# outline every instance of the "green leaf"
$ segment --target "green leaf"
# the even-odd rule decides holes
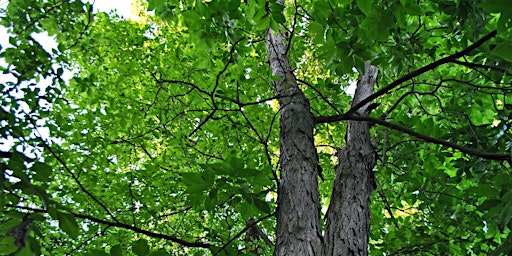
[[[282,13],[284,11],[285,7],[285,6],[281,4],[274,0],[271,0],[269,3],[269,7],[271,10],[271,11],[273,14],[278,13]]]
[[[509,233],[506,239],[501,244],[501,245],[496,248],[493,252],[488,255],[490,256],[495,256],[506,255],[510,255],[511,252],[512,254],[512,233]]]
[[[490,198],[494,198],[498,196],[499,196],[499,191],[492,187],[488,185],[480,185],[474,189],[475,193],[479,196]]]
[[[486,0],[480,4],[481,7],[489,12],[494,13],[498,13],[503,11],[503,7],[508,5],[510,3],[506,0]]]
[[[26,246],[22,247],[20,251],[15,254],[17,256],[32,256],[37,255],[33,252],[32,252],[29,246]]]
[[[34,171],[35,172],[34,179],[44,182],[48,182],[50,177],[52,174],[52,168],[48,165],[44,163],[38,162],[37,162],[31,167],[32,171]]]
[[[44,187],[35,185],[29,184],[25,190],[28,193],[30,193],[38,196],[41,200],[45,208],[48,207],[51,202],[47,192],[45,188]]]
[[[494,120],[495,116],[495,112],[494,112],[490,109],[486,109],[476,104],[472,107],[471,111],[470,116],[472,122],[476,125],[482,125],[491,124]]]
[[[148,0],[147,2],[148,4],[147,11],[151,11],[155,9],[156,5],[156,3],[154,3],[158,0]]]
[[[132,243],[132,251],[135,255],[140,256],[147,256],[149,253],[149,247],[147,241],[143,239],[140,239]]]
[[[285,16],[281,13],[272,13],[272,17],[274,20],[275,21],[280,24],[284,24],[286,21],[286,20]]]
[[[157,251],[155,251],[149,254],[148,256],[163,256],[172,255],[170,254],[164,249],[160,249]]]
[[[105,251],[97,249],[93,249],[89,250],[86,254],[88,256],[107,256],[110,255],[105,252]]]
[[[156,11],[162,11],[159,9],[165,8],[166,2],[168,1],[164,0],[148,0],[148,4],[147,11],[151,11],[156,9]]]
[[[512,62],[512,42],[510,41],[505,41],[495,45],[497,46],[493,49],[493,53],[497,56],[509,62]]]
[[[12,152],[12,155],[9,162],[8,167],[9,169],[15,171],[13,172],[19,173],[23,172],[26,168],[25,163],[25,157],[22,153],[15,151],[16,152]]]
[[[485,201],[480,205],[479,204],[478,208],[480,211],[484,211],[488,210],[497,206],[501,203],[501,200],[495,199],[489,199]]]
[[[267,202],[258,198],[254,198],[254,203],[257,209],[261,211],[262,213],[269,214],[271,213],[271,211],[270,207]]]
[[[239,172],[243,170],[244,170],[245,166],[244,162],[242,159],[235,157],[231,157],[226,160],[226,161],[229,165],[230,168],[235,172]]]
[[[27,247],[30,247],[32,253],[33,251],[34,255],[41,255],[41,246],[39,242],[32,236],[28,236],[26,243],[28,243]]]
[[[0,237],[0,255],[9,255],[12,253],[16,252],[18,249],[18,247],[14,244],[15,242],[15,238],[12,236],[9,236],[5,237]]]
[[[415,16],[420,15],[422,14],[422,10],[420,6],[416,2],[412,1],[407,1],[403,8],[407,14]]]
[[[60,212],[60,210],[57,214],[59,222],[59,227],[65,232],[72,238],[75,239],[77,238],[79,234],[79,230],[78,225],[74,216],[68,213]]]
[[[12,218],[0,224],[0,235],[4,235],[13,228],[19,225],[22,221],[22,219],[20,218]]]
[[[222,255],[222,253],[220,253],[220,251],[222,247],[214,246],[212,246],[208,248],[210,251],[212,255]]]
[[[265,14],[262,18],[258,20],[256,26],[254,27],[258,30],[264,30],[269,27],[269,25],[271,21],[270,16],[269,18],[268,14]]]
[[[371,11],[372,7],[373,0],[356,0],[357,5],[362,12],[367,16],[369,16]]]
[[[512,201],[511,203],[510,201],[506,203],[503,208],[498,219],[501,227],[503,229],[508,226],[512,219]]]
[[[110,255],[113,256],[121,256],[123,255],[123,251],[121,245],[119,244],[112,246],[110,250]]]
[[[187,10],[187,11],[181,13],[185,21],[191,30],[197,30],[201,28],[201,16],[196,12],[191,10]]]

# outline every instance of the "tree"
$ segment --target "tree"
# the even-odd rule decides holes
[[[151,0],[137,3],[140,21],[124,20],[114,14],[92,13],[92,5],[78,1],[15,0],[0,12],[3,26],[9,29],[9,45],[2,49],[3,67],[0,128],[4,142],[13,144],[2,149],[2,217],[0,250],[1,254],[170,255],[296,255],[496,255],[512,253],[511,117],[512,9],[505,0],[479,1],[273,1],[253,0],[205,1]],[[36,41],[36,34],[47,32],[59,45],[49,50]],[[347,92],[356,84],[355,93]]]

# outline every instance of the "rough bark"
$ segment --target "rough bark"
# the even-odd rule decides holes
[[[375,155],[371,142],[369,122],[349,121],[347,129],[346,142],[346,147],[339,152],[339,163],[336,169],[336,174],[330,204],[326,216],[325,245],[325,255],[329,256],[334,255],[368,255],[368,246],[370,223],[370,197],[374,188],[373,171],[375,164]],[[365,72],[359,79],[352,104],[354,106],[372,94],[378,71],[377,67],[365,62]],[[355,115],[367,116],[369,102],[357,110]]]
[[[298,86],[286,54],[286,41],[282,34],[270,30],[267,32],[266,43],[269,62],[275,76],[279,76],[281,80],[274,83],[276,92],[279,97],[280,111],[280,175],[277,207],[277,234],[275,255],[321,255],[322,250],[321,225],[317,170],[318,166],[318,159],[316,149],[314,145],[313,136],[314,117],[310,111],[309,102]]]

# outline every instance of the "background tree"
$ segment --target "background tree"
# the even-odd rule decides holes
[[[0,131],[7,145],[2,151],[0,253],[24,255],[40,254],[139,255],[270,255],[274,250],[277,255],[455,255],[506,254],[512,252],[511,218],[512,214],[511,137],[511,29],[512,9],[505,0],[481,1],[286,1],[159,1],[137,2],[141,21],[129,21],[104,13],[92,14],[92,5],[78,1],[15,0],[1,10],[2,24],[10,30],[10,45],[2,47],[2,86]],[[59,43],[55,49],[45,49],[34,37],[45,32]],[[355,94],[347,92],[357,83]]]

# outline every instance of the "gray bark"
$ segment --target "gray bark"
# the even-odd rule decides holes
[[[369,131],[370,127],[367,122],[349,121],[347,129],[346,147],[338,153],[339,163],[336,169],[336,174],[330,204],[326,216],[325,245],[324,250],[326,256],[337,255],[349,256],[354,255],[368,255],[368,246],[370,223],[370,197],[374,188],[373,171],[375,164],[375,156]],[[365,73],[360,76],[352,104],[354,106],[372,94],[377,75],[378,69],[367,62],[365,66]],[[356,111],[355,115],[367,115],[369,103],[365,105]]]
[[[318,159],[316,149],[314,145],[313,136],[314,117],[310,111],[309,102],[298,86],[286,54],[286,40],[282,35],[269,29],[266,39],[266,43],[269,62],[275,76],[279,76],[281,80],[273,84],[279,97],[280,111],[280,149],[279,170],[280,177],[278,190],[277,211],[277,234],[275,255],[321,255],[322,251],[321,224],[317,169],[318,165]]]

